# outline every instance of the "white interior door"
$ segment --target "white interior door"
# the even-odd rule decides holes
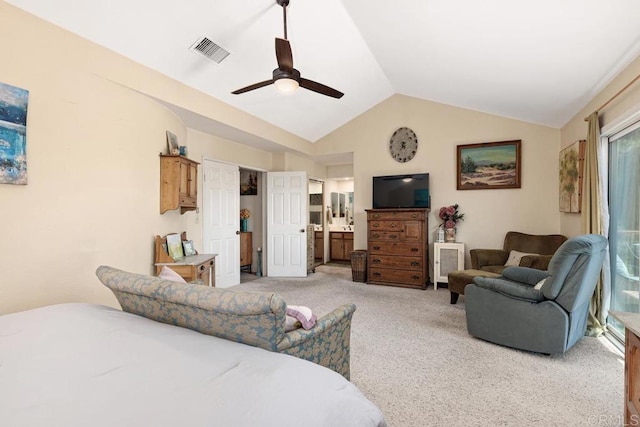
[[[205,160],[203,164],[204,173],[203,180],[203,240],[204,252],[218,254],[215,263],[216,276],[215,281],[216,287],[229,287],[240,283],[239,213],[239,166]]]
[[[268,172],[267,177],[267,270],[269,276],[276,277],[306,277],[307,273],[307,240],[308,184],[306,172]]]

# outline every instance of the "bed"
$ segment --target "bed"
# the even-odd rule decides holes
[[[199,333],[188,329],[159,322],[101,305],[68,303],[0,316],[0,424],[8,426],[253,426],[387,426],[381,411],[352,384],[339,374],[323,366],[298,358]]]

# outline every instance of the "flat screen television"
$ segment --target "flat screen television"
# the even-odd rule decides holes
[[[410,174],[373,177],[373,208],[381,209],[384,208],[430,208],[429,181],[429,173],[421,173],[419,174]]]

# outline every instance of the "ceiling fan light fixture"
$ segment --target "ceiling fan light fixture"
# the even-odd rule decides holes
[[[274,84],[277,89],[281,92],[286,93],[290,93],[294,92],[298,89],[299,85],[298,81],[290,78],[282,78],[275,80]]]

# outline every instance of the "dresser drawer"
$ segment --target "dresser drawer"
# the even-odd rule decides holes
[[[369,282],[376,282],[399,283],[423,287],[425,283],[425,279],[422,271],[399,270],[370,267],[368,277]]]
[[[425,220],[425,215],[424,211],[416,212],[397,212],[393,211],[391,212],[368,212],[367,215],[368,220],[372,221],[375,220],[389,220],[393,221],[404,220]]]
[[[404,221],[380,220],[374,220],[369,222],[369,231],[399,231],[404,229]]]
[[[369,240],[372,241],[382,240],[383,241],[399,241],[403,240],[404,233],[401,231],[391,231],[369,230]]]
[[[369,257],[369,266],[376,268],[391,268],[407,270],[415,270],[422,271],[423,267],[423,262],[422,257],[394,256],[395,255],[373,255]]]
[[[400,242],[396,243],[390,242],[369,242],[369,253],[372,254],[410,256],[416,256],[421,257],[424,251],[424,249],[420,243],[404,243]]]

